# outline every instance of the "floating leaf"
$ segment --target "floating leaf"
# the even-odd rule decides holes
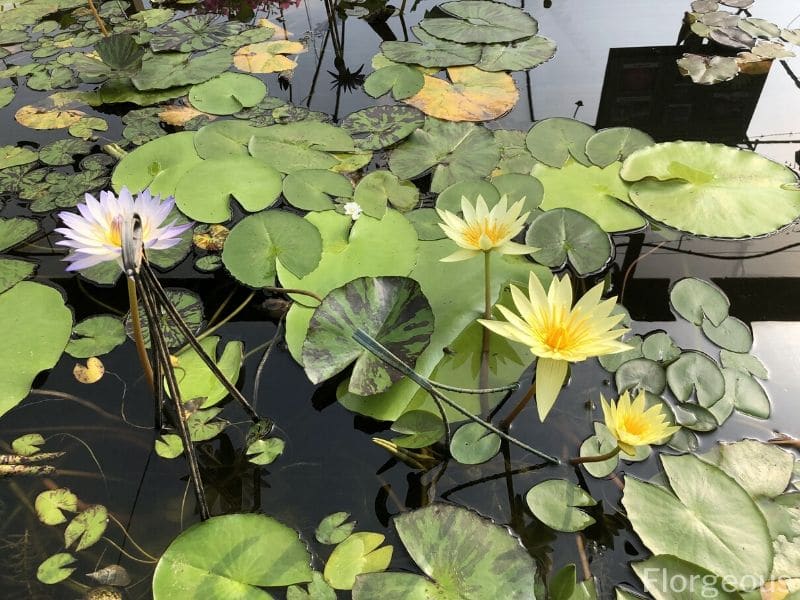
[[[417,69],[411,66],[400,64],[395,64],[378,69],[369,75],[364,82],[364,91],[372,97],[377,98],[391,91],[395,100],[403,100],[412,96],[417,93],[423,88],[425,81],[422,73]]]
[[[281,438],[268,438],[270,439],[257,440],[249,445],[247,448],[248,461],[253,464],[258,465],[267,465],[273,463],[282,453],[286,444]]]
[[[356,525],[355,521],[347,521],[351,514],[345,512],[338,512],[326,516],[315,530],[315,537],[321,544],[338,544],[350,536]]]
[[[793,221],[800,215],[800,191],[789,188],[798,182],[795,174],[785,166],[771,161],[753,152],[705,142],[669,142],[648,147],[638,151],[627,158],[620,173],[623,178],[631,182],[630,197],[634,204],[652,218],[673,228],[699,235],[723,238],[742,238],[770,233]]]
[[[588,157],[596,166],[605,167],[616,161],[621,161],[637,150],[655,143],[649,135],[637,129],[625,127],[614,127],[598,131],[587,140],[585,150]]]
[[[176,355],[180,366],[176,371],[176,377],[181,396],[184,401],[192,399],[203,398],[199,408],[206,408],[216,405],[228,395],[227,391],[193,348],[187,348]],[[239,341],[231,341],[226,344],[221,355],[217,360],[217,351],[220,338],[216,336],[209,336],[202,339],[200,343],[203,349],[229,381],[236,382],[243,359],[243,344]]]
[[[583,276],[599,271],[605,267],[612,258],[613,248],[610,237],[596,222],[579,212],[564,208],[544,212],[534,218],[525,236],[526,244],[540,249],[531,254],[536,261],[552,268],[561,269],[569,263],[579,275]]]
[[[100,540],[106,528],[108,521],[108,516],[106,508],[101,505],[92,505],[81,511],[69,524],[64,532],[65,547],[69,548],[72,544],[76,542],[75,551],[80,551],[90,547]]]
[[[603,423],[595,422],[594,424],[595,434],[586,439],[581,445],[579,453],[580,457],[595,457],[610,453],[617,447],[617,440],[610,431]],[[596,478],[608,477],[617,467],[620,459],[619,454],[616,455],[606,460],[597,462],[587,462],[582,465],[589,474]]]
[[[251,139],[248,147],[251,155],[285,173],[289,173],[303,169],[327,169],[336,165],[338,161],[328,152],[353,152],[355,148],[352,138],[344,130],[326,123],[306,121],[261,128]]]
[[[747,324],[732,316],[727,316],[720,324],[716,326],[707,318],[703,319],[702,329],[707,338],[718,346],[731,351],[746,353],[751,349],[753,342],[752,332]]]
[[[251,138],[260,130],[246,122],[234,120],[220,120],[204,126],[194,134],[194,146],[198,156],[204,159],[219,159],[241,157],[249,157],[248,144]]]
[[[353,600],[429,598],[445,600],[457,600],[465,598],[494,598],[534,600],[534,588],[537,569],[534,561],[514,535],[507,529],[463,508],[444,504],[433,505],[397,516],[394,520],[399,536],[412,558],[422,570],[425,576],[408,573],[384,573],[361,575],[356,581],[353,591]]]
[[[493,176],[513,173],[526,175],[530,174],[536,161],[528,150],[525,141],[526,133],[521,131],[507,130],[499,129],[492,132],[500,148],[501,156],[496,169],[492,174]]]
[[[427,18],[420,21],[420,27],[435,37],[461,43],[476,43],[487,44],[501,42],[509,42],[533,36],[538,32],[538,25],[536,20],[523,10],[503,3],[480,0],[460,0],[442,3],[436,7],[450,17]]]
[[[555,55],[556,45],[553,41],[545,37],[536,35],[523,40],[502,44],[488,44],[483,47],[480,59],[474,66],[485,71],[516,71],[532,69],[549,60]]]
[[[385,41],[380,46],[382,54],[387,58],[398,63],[408,63],[425,67],[432,67],[443,68],[453,66],[473,65],[480,60],[482,50],[480,46],[474,45],[465,45],[449,42],[435,37],[427,33],[420,26],[413,26],[411,30],[421,43],[390,41]]]
[[[725,381],[719,368],[713,360],[704,354],[696,351],[683,352],[678,359],[667,367],[666,376],[670,389],[680,402],[687,402],[694,390],[699,404],[703,407],[709,407],[719,400],[725,392]]]
[[[171,459],[175,458],[183,453],[183,445],[181,437],[175,434],[165,434],[155,441],[155,450],[158,455],[159,456],[166,459]]]
[[[683,278],[675,283],[670,290],[670,302],[674,310],[683,318],[699,326],[707,319],[713,325],[719,326],[728,315],[730,303],[726,295],[718,288],[706,281],[695,278]]]
[[[450,445],[450,451],[452,455],[459,463],[471,465],[484,463],[494,457],[499,451],[502,439],[496,434],[486,429],[483,425],[473,422],[469,422],[459,428],[452,437]]]
[[[178,181],[174,193],[177,207],[192,220],[208,223],[219,223],[229,221],[232,216],[230,202],[233,198],[248,212],[260,211],[272,205],[281,193],[282,186],[281,177],[277,170],[254,158],[241,157],[227,159],[205,160],[188,169]]]
[[[435,209],[431,208],[421,208],[405,213],[405,217],[411,222],[415,229],[419,240],[428,241],[444,239],[446,236],[443,231],[439,226],[441,221]]]
[[[215,77],[228,69],[232,62],[231,53],[225,49],[219,49],[200,55],[177,53],[146,54],[143,59],[141,69],[131,80],[135,87],[140,91],[159,90],[203,82]]]
[[[411,410],[402,415],[391,425],[391,430],[405,435],[401,437],[392,438],[392,442],[399,447],[416,449],[432,445],[441,439],[446,431],[441,416],[420,410]]]
[[[388,147],[404,139],[417,129],[423,126],[425,118],[418,110],[410,107],[393,105],[371,107],[351,113],[341,121],[341,127],[353,137],[358,147],[362,149],[376,150]],[[424,80],[420,73],[420,86],[411,95],[420,89]]]
[[[482,196],[488,207],[492,207],[498,203],[500,199],[500,192],[492,183],[483,179],[471,178],[467,178],[452,184],[445,188],[438,196],[436,202],[436,208],[440,210],[447,210],[456,214],[461,214],[461,201],[462,197],[468,199],[466,200],[475,206],[478,196]]]
[[[354,201],[360,205],[366,215],[381,219],[385,213],[388,202],[397,210],[404,211],[412,209],[419,203],[419,191],[413,183],[401,180],[391,172],[380,170],[368,173],[356,186],[354,194]]]
[[[663,367],[656,362],[645,358],[637,358],[623,363],[617,370],[615,380],[618,392],[622,392],[628,390],[645,390],[657,395],[662,393],[666,386],[667,380]]]
[[[27,434],[19,437],[12,441],[12,450],[14,454],[21,456],[32,456],[41,451],[39,447],[45,443],[44,437],[41,434],[35,433],[33,434]]]
[[[235,66],[240,70],[253,73],[269,73],[289,71],[296,67],[297,63],[285,55],[296,54],[307,51],[303,43],[284,40],[278,41],[270,41],[247,45],[236,51],[233,61]]]
[[[74,163],[74,156],[87,154],[91,151],[92,143],[83,140],[73,139],[61,139],[50,143],[40,149],[38,158],[45,164],[56,166],[68,165]]]
[[[627,476],[622,502],[635,531],[653,554],[670,554],[705,568],[735,585],[742,584],[751,588],[753,581],[764,581],[772,568],[773,554],[769,533],[764,516],[746,491],[724,472],[692,455],[676,456],[661,455],[661,460],[672,490]],[[735,523],[731,522],[730,515],[736,515]]]
[[[390,170],[401,179],[410,179],[416,177],[433,168],[433,177],[430,188],[432,192],[439,192],[461,179],[488,176],[499,158],[498,148],[490,132],[484,128],[467,123],[454,123],[428,118],[423,128],[415,131],[392,152],[389,161]]]
[[[741,372],[750,374],[761,379],[768,379],[768,371],[761,361],[756,357],[749,354],[739,354],[723,349],[720,353],[720,360],[723,367],[737,370]]]
[[[322,574],[315,571],[312,575],[312,580],[307,586],[307,591],[303,590],[300,586],[290,586],[287,590],[286,600],[336,600],[337,596],[335,591],[330,586],[323,578]]]
[[[675,345],[673,341],[667,333],[663,332],[655,332],[647,336],[642,344],[642,352],[645,358],[666,365],[677,359],[681,353],[681,349]]]
[[[293,206],[302,210],[313,211],[329,210],[335,207],[332,197],[341,197],[348,198],[353,195],[353,187],[349,179],[340,174],[321,169],[306,169],[293,172],[286,176],[283,182],[283,193],[287,201]]]
[[[203,83],[193,86],[189,93],[189,102],[197,109],[207,113],[218,115],[228,115],[256,105],[264,98],[267,92],[267,86],[259,79],[250,75],[226,72]]]
[[[702,598],[714,598],[718,600],[738,600],[742,597],[737,593],[731,590],[730,580],[724,579],[694,563],[672,556],[662,554],[631,565],[633,569],[642,581],[647,591],[651,593],[656,600],[698,600]],[[678,586],[669,583],[679,581],[688,583],[682,591],[677,591]],[[688,582],[692,582],[691,587]]]
[[[153,600],[167,600],[181,596],[202,597],[212,600],[221,600],[234,597],[270,598],[265,592],[260,592],[255,586],[285,586],[311,580],[310,555],[295,531],[272,518],[261,514],[234,514],[214,517],[187,529],[174,540],[160,558],[153,577]]]
[[[684,53],[683,57],[677,60],[677,64],[682,74],[690,77],[694,83],[708,85],[731,80],[737,76],[739,72],[739,66],[735,58],[720,56],[705,56],[689,53]]]
[[[322,246],[319,231],[308,221],[288,212],[273,210],[250,215],[238,223],[231,231],[226,241],[222,256],[224,265],[236,279],[252,287],[273,286],[275,278],[277,260],[292,273],[299,277],[305,276],[316,268],[320,261]]]
[[[559,168],[564,166],[570,156],[580,163],[589,167],[590,163],[585,151],[587,141],[595,134],[595,129],[586,124],[572,119],[557,117],[536,122],[527,133],[526,144],[529,151],[537,160],[551,167]]]
[[[33,275],[36,269],[36,264],[26,260],[0,257],[0,293],[4,292],[25,279]]]
[[[37,579],[43,583],[48,584],[56,584],[68,578],[75,571],[75,567],[70,567],[76,560],[70,553],[59,553],[50,557],[40,564],[37,570]]]
[[[214,14],[199,14],[197,15],[190,15],[172,22],[166,25],[156,32],[150,41],[151,48],[156,52],[174,50],[184,53],[206,50],[217,47],[230,36],[238,33],[245,29],[245,25],[237,21],[227,21]]]
[[[26,396],[35,377],[42,371],[53,367],[60,357],[68,341],[72,327],[72,313],[65,305],[63,296],[55,289],[38,283],[22,281],[0,295],[0,330],[14,343],[4,344],[0,349],[0,415],[7,412]]]
[[[722,469],[732,477],[753,497],[775,498],[784,493],[792,480],[795,461],[792,454],[776,446],[753,440],[744,440],[732,443],[720,443],[715,451],[703,457]]]
[[[37,160],[37,153],[27,148],[22,148],[14,146],[0,146],[0,169],[4,169],[10,167],[32,163]]]
[[[309,323],[308,335],[303,345],[302,361],[307,375],[312,382],[317,383],[328,379],[356,361],[350,380],[349,391],[364,396],[379,393],[401,378],[402,374],[392,369],[351,338],[357,329],[364,330],[406,363],[412,365],[428,344],[433,328],[433,313],[417,282],[408,278],[394,277],[362,277],[330,292],[316,310]]]
[[[196,410],[190,413],[186,423],[191,442],[199,442],[213,439],[223,431],[229,423],[221,419],[216,419],[222,411],[222,407],[213,407],[208,409]],[[188,405],[193,405],[195,398],[188,401],[184,400]]]
[[[358,576],[367,573],[373,573],[385,570],[390,563],[393,551],[392,546],[382,546],[386,536],[378,533],[362,532],[352,534],[334,548],[326,564],[324,571],[325,581],[335,589],[351,590]]]
[[[595,519],[575,507],[587,507],[596,505],[597,501],[582,489],[570,482],[562,479],[545,480],[531,488],[526,495],[526,503],[535,516],[546,525],[558,531],[571,532],[579,531],[594,523]]]
[[[15,114],[15,119],[21,124],[29,128],[43,130],[67,128],[77,123],[86,116],[85,112],[76,109],[72,109],[57,107],[50,108],[39,106],[28,105],[20,108]],[[13,166],[13,164],[25,164],[20,162],[15,163],[2,166]]]
[[[740,412],[761,419],[769,418],[771,411],[770,401],[766,393],[759,383],[752,377],[735,369],[723,368],[722,373],[725,384],[725,395],[731,398],[734,408]]]
[[[201,298],[195,292],[179,288],[166,288],[166,295],[191,331],[196,334],[203,322],[203,304]],[[185,337],[182,333],[164,313],[160,312],[158,316],[158,326],[169,348],[175,348],[180,347],[186,343]],[[150,348],[150,339],[148,319],[140,300],[138,308],[141,321],[142,337],[146,347]],[[133,340],[133,327],[129,313],[125,321],[125,328],[128,336]]]
[[[80,322],[73,329],[73,337],[69,342],[65,350],[68,354],[76,358],[83,358],[94,357],[106,354],[121,344],[125,341],[125,328],[119,319],[110,315],[96,315]]]
[[[105,372],[105,368],[102,362],[97,357],[89,357],[86,362],[85,366],[79,363],[76,363],[73,369],[73,375],[78,382],[85,384],[91,384],[95,383],[101,379]]]
[[[424,85],[420,91],[413,96],[406,98],[405,102],[415,107],[430,116],[450,121],[486,121],[496,119],[511,110],[519,98],[519,94],[512,77],[505,73],[489,73],[470,66],[448,68],[447,72],[452,83],[432,76],[424,76]]]
[[[4,108],[9,105],[14,98],[14,88],[9,86],[0,88],[0,108]]]
[[[128,33],[115,33],[98,41],[95,45],[95,50],[103,63],[112,69],[119,72],[124,72],[128,71],[135,72],[141,64],[144,51],[135,41],[133,36]]]
[[[73,512],[77,511],[78,500],[76,495],[66,488],[57,488],[59,489],[48,490],[40,493],[35,500],[35,509],[37,516],[41,522],[47,525],[57,525],[66,522],[66,517],[62,511]]]

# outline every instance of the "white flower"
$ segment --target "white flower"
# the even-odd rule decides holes
[[[344,206],[344,214],[350,216],[353,221],[359,219],[363,212],[362,208],[358,203],[354,202],[347,202]]]
[[[149,190],[143,190],[134,201],[128,188],[123,188],[117,198],[112,192],[101,191],[99,201],[90,194],[85,194],[85,203],[77,206],[79,213],[61,212],[58,216],[67,227],[54,229],[66,238],[55,243],[71,248],[72,252],[64,259],[70,263],[66,271],[79,271],[112,260],[121,265],[122,224],[136,213],[141,218],[142,238],[145,249],[161,250],[169,248],[179,243],[181,234],[191,227],[192,223],[175,225],[175,221],[162,226],[174,206],[174,199],[170,196],[162,201],[158,196],[152,197]]]

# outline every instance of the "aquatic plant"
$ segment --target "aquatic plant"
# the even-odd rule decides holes
[[[646,409],[645,391],[640,391],[633,402],[630,398],[630,394],[627,390],[622,393],[617,401],[607,401],[601,396],[601,405],[606,426],[616,440],[620,450],[633,457],[637,447],[645,446],[665,440],[678,431],[680,427],[667,425],[661,405],[655,405]]]

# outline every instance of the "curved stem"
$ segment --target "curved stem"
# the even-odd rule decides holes
[[[243,310],[248,305],[255,295],[254,291],[247,296],[247,298],[230,313],[214,325],[196,336],[196,340],[200,341],[212,334],[224,325],[230,321]],[[175,354],[179,354],[191,346],[187,343]]]
[[[313,298],[321,303],[323,298],[313,291],[293,288],[286,288],[270,286],[262,287],[263,290],[270,292],[284,294],[295,294],[304,295]]]
[[[509,414],[500,421],[499,426],[502,430],[507,430],[519,414],[528,404],[535,394],[536,387],[535,383],[533,383],[523,398],[517,403]]]
[[[145,556],[157,563],[158,558],[152,555],[142,548],[133,538],[129,533],[125,527],[113,514],[109,512],[108,515],[109,519],[113,521],[121,530],[127,539]]]
[[[142,333],[141,323],[139,311],[136,283],[134,277],[127,277],[127,288],[134,336],[138,357],[151,390],[155,390],[154,380],[152,367],[147,353]]]
[[[618,446],[612,450],[601,455],[571,458],[568,462],[572,465],[578,465],[586,463],[590,463],[603,462],[617,456],[622,449]]]
[[[104,38],[109,36],[109,32],[103,20],[99,14],[94,4],[93,0],[87,0],[89,8]]]

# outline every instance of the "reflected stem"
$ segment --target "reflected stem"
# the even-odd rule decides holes
[[[601,455],[594,456],[578,457],[569,459],[569,464],[574,465],[578,465],[586,463],[592,463],[603,462],[616,456],[620,453],[621,449],[618,445],[617,447],[610,451]]]
[[[139,311],[139,307],[136,281],[134,277],[127,276],[127,287],[134,339],[138,356],[151,391],[155,391],[153,371],[147,352],[142,332],[141,321]]]
[[[535,394],[536,386],[535,381],[530,387],[523,398],[516,404],[510,413],[499,422],[500,429],[507,430],[509,429],[512,423],[528,404]]]
[[[113,514],[109,512],[108,515],[109,519],[113,521],[121,530],[125,536],[136,548],[139,551],[146,557],[157,563],[158,558],[152,555],[142,548],[133,538],[129,533],[126,528]]]
[[[489,372],[490,334],[489,328],[483,327],[482,336],[482,345],[480,369],[479,384],[480,388],[488,388]],[[491,319],[492,304],[491,299],[491,255],[490,251],[484,251],[484,312],[483,317],[486,321]],[[489,411],[489,399],[487,394],[481,394],[480,401],[481,415],[486,415]]]
[[[99,14],[93,0],[87,0],[89,9],[94,17],[95,20],[101,32],[104,37],[109,37],[109,32],[103,20]]]

